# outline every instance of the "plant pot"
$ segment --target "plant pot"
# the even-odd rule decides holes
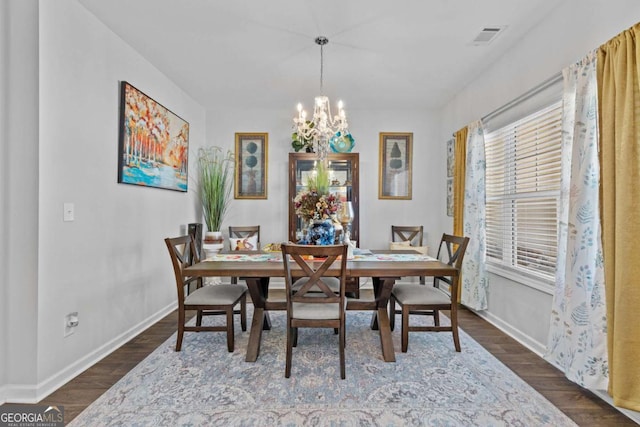
[[[224,239],[221,231],[206,231],[205,234],[204,238],[204,242],[208,244],[220,243],[224,241]]]

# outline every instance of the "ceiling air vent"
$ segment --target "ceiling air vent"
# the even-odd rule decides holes
[[[486,45],[492,42],[506,27],[502,26],[493,26],[491,27],[486,27],[481,30],[472,42],[473,45]]]

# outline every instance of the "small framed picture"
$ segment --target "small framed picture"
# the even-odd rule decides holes
[[[451,177],[446,179],[446,198],[447,216],[453,217],[454,215],[454,211],[453,213],[454,208],[453,185],[453,177]]]
[[[451,139],[447,141],[447,158],[446,156],[447,164],[447,177],[453,177],[454,175],[454,165],[455,143],[455,139]]]
[[[268,144],[268,133],[235,133],[235,151],[236,155],[235,174],[235,199],[267,199],[267,193]]]
[[[379,199],[404,199],[408,200],[412,199],[412,133],[381,133],[379,143]]]

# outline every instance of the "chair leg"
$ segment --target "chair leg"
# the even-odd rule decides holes
[[[461,352],[461,350],[458,332],[457,311],[457,306],[454,304],[452,304],[451,315],[451,324],[454,343],[454,345],[456,352]]]
[[[434,310],[433,313],[434,321],[434,325],[436,326],[440,326],[440,323],[439,310]]]
[[[395,297],[394,299],[393,294],[390,298],[389,303],[389,313],[390,327],[391,331],[393,331],[395,327],[396,304]]]
[[[401,340],[402,352],[407,352],[408,348],[409,321],[409,314],[410,310],[409,306],[404,305],[406,306],[402,306],[402,327]]]
[[[339,330],[340,335],[339,336],[339,345],[340,359],[340,363],[341,379],[346,379],[345,364],[345,346],[346,342],[345,335],[346,335],[345,330],[345,322],[343,321]]]
[[[185,313],[183,309],[179,309],[178,330],[176,345],[175,350],[177,352],[181,351],[181,347],[183,339],[184,331]]]
[[[229,307],[225,310],[226,312],[226,318],[227,326],[226,324],[227,336],[227,340],[228,352],[234,352],[234,326],[233,311],[233,307]]]
[[[202,322],[202,310],[197,310],[196,324],[197,326],[201,326]]]
[[[243,332],[247,330],[247,319],[246,314],[247,310],[246,293],[242,298],[240,302],[241,308],[240,310],[241,328]]]
[[[286,355],[285,378],[289,378],[291,373],[291,367],[292,351],[294,336],[293,337],[295,328],[291,327],[288,321],[287,330],[287,336]]]
[[[294,330],[292,331],[293,337],[292,346],[295,347],[297,347],[298,337],[298,328],[291,328]]]

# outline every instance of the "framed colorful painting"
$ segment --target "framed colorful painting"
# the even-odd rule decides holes
[[[235,153],[236,157],[235,172],[235,199],[267,199],[267,193],[268,144],[268,133],[235,133]]]
[[[118,183],[130,184],[186,192],[188,179],[188,162],[189,124],[184,120],[124,80],[121,84],[121,95],[119,137]]]
[[[412,199],[412,133],[396,133],[380,133],[379,170],[379,199]]]

